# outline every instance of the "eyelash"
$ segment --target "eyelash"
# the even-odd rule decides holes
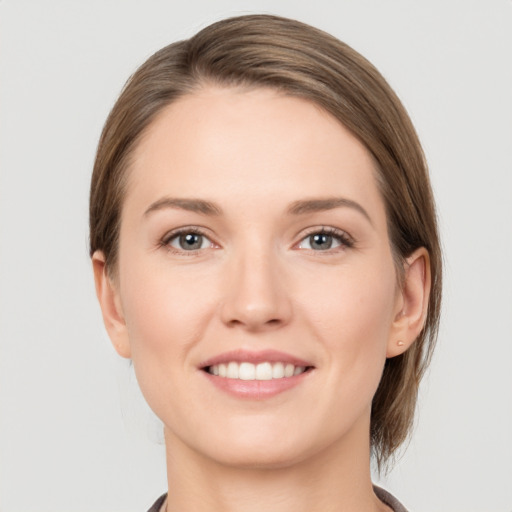
[[[188,251],[175,248],[170,245],[171,241],[181,236],[181,235],[194,234],[205,238],[209,241],[211,239],[206,235],[202,229],[194,226],[190,226],[192,227],[187,227],[178,229],[166,234],[162,239],[159,244],[169,252],[176,254],[182,254],[193,255],[198,253],[202,249],[188,250]],[[212,245],[214,245],[214,243],[210,241]]]
[[[332,254],[333,252],[337,252],[341,250],[353,248],[355,244],[355,240],[345,232],[336,228],[327,226],[311,228],[303,237],[297,245],[301,244],[306,240],[314,235],[323,235],[331,237],[340,243],[340,247],[323,250],[303,249],[312,252],[319,253]]]
[[[331,237],[340,243],[340,247],[332,249],[319,250],[309,249],[302,249],[313,252],[331,254],[340,250],[354,247],[356,241],[345,232],[336,228],[323,226],[319,228],[311,228],[303,235],[301,239],[294,247],[300,246],[303,242],[314,235],[323,235]],[[166,234],[159,243],[159,246],[163,247],[169,252],[176,254],[181,254],[194,255],[203,249],[186,250],[174,248],[169,243],[182,235],[193,234],[206,238],[211,243],[210,247],[215,245],[201,228],[193,226],[178,229]]]

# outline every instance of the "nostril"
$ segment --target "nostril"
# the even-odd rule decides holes
[[[274,318],[269,320],[260,322],[251,322],[250,318],[248,320],[244,322],[244,321],[237,319],[233,319],[231,320],[226,324],[230,327],[234,327],[246,325],[250,327],[252,323],[269,326],[272,327],[279,326],[282,322],[282,320],[278,318]]]
[[[236,319],[233,319],[229,321],[227,325],[229,326],[227,327],[234,327],[238,326],[243,325],[243,321],[242,323],[241,321]]]

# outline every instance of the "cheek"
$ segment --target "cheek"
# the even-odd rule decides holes
[[[394,268],[392,262],[388,264],[369,264],[360,266],[348,265],[324,275],[322,279],[316,281],[315,293],[310,296],[308,306],[304,305],[304,315],[308,320],[309,326],[321,340],[332,371],[331,380],[338,382],[344,378],[343,387],[348,392],[356,392],[367,386],[369,395],[374,392],[378,384],[386,358],[387,345],[391,334],[395,307],[396,287]]]
[[[395,287],[394,273],[365,272],[361,273],[352,269],[328,280],[330,292],[325,294],[317,294],[312,302],[316,305],[310,311],[310,328],[316,329],[316,334],[321,340],[325,352],[326,368],[326,388],[332,390],[332,395],[327,394],[319,396],[320,406],[329,411],[332,418],[333,435],[349,426],[355,418],[367,415],[381,378],[386,358],[386,351],[392,322]]]
[[[199,339],[205,323],[210,315],[212,306],[215,302],[211,296],[211,287],[198,276],[191,281],[186,273],[175,270],[171,272],[169,268],[156,268],[152,266],[135,264],[126,279],[123,291],[123,304],[132,350],[139,354],[143,351],[153,353],[160,358],[166,353],[179,353],[186,350],[192,344]],[[198,283],[203,283],[199,290]]]
[[[158,416],[172,423],[174,415],[182,413],[186,415],[192,406],[186,398],[187,390],[192,389],[194,374],[197,370],[192,361],[195,349],[202,339],[215,309],[216,301],[212,293],[213,284],[205,280],[206,276],[190,279],[190,274],[165,264],[148,264],[148,258],[131,256],[125,260],[125,268],[129,268],[131,272],[124,272],[122,284],[122,300],[134,368],[140,388],[147,402]],[[172,393],[164,392],[172,389]],[[198,289],[198,282],[202,284]]]
[[[347,266],[324,274],[321,280],[317,277],[314,288],[310,287],[309,308],[312,314],[316,319],[315,323],[330,331],[329,339],[337,339],[348,342],[352,339],[366,340],[367,344],[377,340],[376,335],[380,334],[386,337],[392,322],[396,290],[393,266],[377,266],[367,265],[363,268],[355,268],[355,266]]]

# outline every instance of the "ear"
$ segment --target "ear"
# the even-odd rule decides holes
[[[102,251],[95,251],[92,257],[96,294],[101,308],[104,324],[108,334],[115,349],[121,357],[131,358],[131,352],[126,325],[122,309],[118,286],[108,274],[107,268],[105,262],[105,257]]]
[[[407,259],[404,265],[404,279],[402,289],[398,292],[395,316],[387,349],[387,357],[391,358],[403,353],[411,346],[423,329],[427,315],[431,284],[430,262],[428,251],[422,247],[413,252]]]

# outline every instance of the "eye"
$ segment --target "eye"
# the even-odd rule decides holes
[[[323,229],[310,233],[309,235],[302,239],[298,246],[299,249],[304,249],[316,251],[326,251],[343,247],[353,247],[353,242],[345,232],[332,228],[323,228]]]
[[[192,230],[188,230],[172,234],[164,241],[164,245],[172,250],[190,252],[213,247],[213,243],[203,234]]]

